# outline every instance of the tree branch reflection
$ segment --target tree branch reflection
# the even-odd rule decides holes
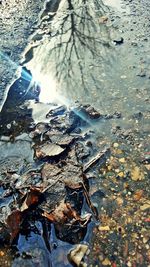
[[[60,12],[58,9],[58,13],[55,17],[52,23],[52,31],[56,29],[57,25],[59,25],[59,28],[53,38],[54,40],[53,47],[50,52],[55,57],[56,77],[60,80],[64,80],[78,85],[80,79],[83,86],[85,90],[87,86],[86,76],[89,69],[87,70],[91,63],[98,60],[100,62],[102,56],[101,51],[101,45],[105,46],[109,46],[109,39],[110,41],[109,31],[105,25],[103,25],[103,29],[105,26],[105,32],[106,36],[102,36],[101,29],[99,22],[99,18],[104,14],[104,6],[101,1],[92,0],[77,0],[79,1],[71,0],[67,0],[64,7]],[[93,72],[91,76],[92,79]]]

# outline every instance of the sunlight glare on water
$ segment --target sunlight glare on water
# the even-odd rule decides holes
[[[57,88],[57,83],[56,78],[55,80],[51,74],[44,74],[40,73],[37,69],[32,71],[33,77],[33,78],[36,82],[40,84],[41,90],[39,97],[39,101],[43,103],[49,103],[58,99]]]

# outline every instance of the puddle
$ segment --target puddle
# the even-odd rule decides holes
[[[121,0],[103,0],[103,2],[104,4],[114,8],[120,11],[122,11],[122,4],[121,6],[122,2]]]
[[[12,252],[7,267],[13,262],[12,267],[24,266],[62,266],[71,267],[72,263],[68,259],[68,253],[78,245],[86,244],[90,251],[90,256],[85,253],[83,266],[133,266],[135,262],[141,266],[146,266],[149,258],[147,229],[149,204],[148,200],[149,162],[149,121],[150,115],[148,107],[149,101],[149,69],[147,59],[146,64],[142,56],[146,54],[147,41],[140,46],[137,36],[134,32],[132,22],[123,6],[122,1],[88,1],[69,1],[61,1],[47,2],[41,15],[40,28],[31,38],[31,43],[24,54],[24,63],[19,77],[11,85],[1,112],[0,123],[1,146],[0,167],[1,175],[0,179],[1,185],[0,189],[2,196],[0,204],[3,221],[0,225],[2,245],[1,255],[3,260],[8,253],[4,249],[3,244],[8,239],[13,243]],[[6,221],[7,231],[3,226]]]
[[[122,12],[120,13],[125,12],[126,14],[130,14],[130,10],[128,6],[125,5],[122,0],[103,0],[103,2],[105,5],[110,7],[117,11]]]

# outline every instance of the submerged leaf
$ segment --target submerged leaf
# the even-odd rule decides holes
[[[80,222],[82,225],[86,224],[89,220],[91,216],[91,215],[88,214],[86,217],[82,218],[80,217],[76,211],[76,210],[73,209],[69,203],[67,203],[61,202],[59,206],[53,211],[49,214],[46,212],[43,213],[43,216],[50,220],[52,222],[64,224],[64,223],[68,222],[72,223],[76,221]]]
[[[36,150],[36,155],[38,158],[43,157],[47,157],[45,156],[52,157],[57,156],[61,154],[63,152],[64,152],[65,149],[64,149],[58,145],[50,143],[49,143],[47,144],[46,144]]]
[[[14,210],[7,218],[6,222],[10,230],[11,234],[11,241],[15,240],[13,239],[16,238],[20,230],[20,226],[22,222],[23,218],[22,213],[20,210]]]
[[[43,194],[42,194],[40,189],[35,188],[31,188],[30,190],[31,191],[27,193],[25,198],[24,202],[23,202],[21,207],[20,210],[23,211],[27,209],[33,205],[37,205],[42,199],[43,198]]]

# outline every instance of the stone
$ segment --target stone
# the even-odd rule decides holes
[[[119,37],[121,38],[114,39],[113,41],[115,44],[116,45],[120,45],[124,43],[124,41],[123,37]]]
[[[149,172],[150,170],[150,164],[146,164],[148,165],[145,165],[145,167]]]
[[[120,158],[119,161],[121,163],[125,163],[125,158]]]
[[[140,205],[140,210],[144,211],[148,209],[150,209],[150,201],[148,201],[148,202],[141,206]]]
[[[144,174],[143,174],[138,166],[135,166],[131,171],[131,179],[134,181],[143,180],[144,178]]]
[[[104,258],[106,259],[102,262],[102,265],[107,266],[111,266],[111,263],[109,259],[108,258]]]
[[[98,229],[100,231],[110,231],[110,227],[108,225],[106,226],[99,226]]]
[[[107,22],[108,21],[108,17],[107,16],[103,16],[99,18],[99,23],[101,23],[102,24]]]
[[[142,198],[144,191],[142,190],[140,190],[136,192],[135,193],[133,196],[133,199],[136,201],[138,201]]]
[[[123,199],[120,197],[119,196],[116,200],[117,203],[120,207],[123,203]]]
[[[123,176],[124,178],[124,173],[122,172],[120,172],[119,171],[118,176],[122,178]]]
[[[144,245],[145,244],[149,241],[149,237],[144,237],[143,240]]]
[[[113,146],[114,148],[118,148],[119,144],[118,143],[114,143]]]
[[[69,257],[68,257],[70,261],[71,262],[72,262],[77,266],[83,266],[82,260],[83,258],[86,254],[88,250],[88,246],[83,244],[80,244],[78,245],[72,250],[71,251],[69,254]],[[84,263],[84,265],[85,267],[88,265]]]

